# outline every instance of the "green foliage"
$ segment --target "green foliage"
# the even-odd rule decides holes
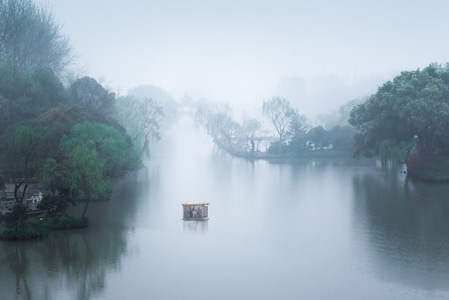
[[[27,215],[28,209],[24,201],[25,196],[28,188],[29,179],[38,173],[40,157],[39,152],[39,148],[43,143],[46,133],[42,128],[34,128],[23,126],[18,128],[7,144],[5,156],[2,157],[2,165],[9,171],[8,175],[12,178],[15,187],[14,192],[15,203],[11,211],[6,214],[6,223],[8,227],[12,227],[14,231],[23,230],[26,225]],[[21,194],[20,187],[23,187]]]
[[[276,156],[285,156],[292,157],[303,154],[307,151],[319,148],[329,148],[343,150],[351,149],[355,131],[353,127],[347,126],[343,127],[337,126],[328,131],[321,126],[313,128],[306,132],[305,124],[306,120],[304,116],[298,114],[295,110],[291,109],[287,101],[280,98],[276,98],[265,102],[265,109],[271,112],[270,116],[274,116],[274,120],[278,120],[283,119],[282,124],[277,127],[282,128],[284,140],[278,140],[273,142],[272,134],[262,128],[262,122],[254,118],[245,118],[241,124],[233,120],[231,116],[231,111],[229,107],[225,105],[211,105],[203,104],[197,109],[196,116],[196,121],[201,124],[219,147],[233,155],[250,158],[272,158]],[[271,143],[267,148],[266,153],[259,151],[259,145],[263,142]],[[278,110],[279,106],[283,108]]]
[[[25,228],[26,224],[27,216],[26,214],[28,209],[26,205],[25,204],[20,202],[16,202],[10,211],[5,214],[5,224],[10,230],[15,231],[22,230]]]
[[[0,235],[0,240],[15,241],[20,241],[46,237],[48,234],[48,229],[43,222],[30,222],[23,227],[17,230],[13,229],[7,229],[3,231]]]
[[[0,65],[0,135],[7,135],[9,130],[18,124],[29,122],[37,117],[58,103],[64,103],[66,99],[64,88],[60,82],[52,72],[48,69],[37,69],[32,72],[25,72],[17,68],[17,65]]]
[[[128,96],[126,97],[121,97],[117,99],[118,113],[118,120],[126,129],[131,138],[134,149],[135,152],[142,156],[150,157],[150,144],[152,140],[160,140],[160,125],[164,117],[164,111],[162,105],[158,102],[152,99],[146,98],[139,98],[132,96]]]
[[[32,92],[36,103],[41,106],[41,110],[45,111],[49,109],[58,105],[67,103],[68,97],[65,89],[62,83],[53,71],[49,68],[35,68],[32,73],[32,79],[34,83]]]
[[[61,141],[61,146],[65,153],[77,147],[78,145],[85,144],[93,149],[97,153],[100,160],[102,160],[104,174],[108,177],[119,177],[125,172],[131,170],[136,170],[140,165],[139,155],[135,151],[131,143],[128,142],[126,136],[113,127],[103,124],[85,122],[74,125],[70,135],[65,137]]]
[[[70,216],[64,216],[60,217],[56,217],[51,219],[47,221],[47,226],[52,230],[64,230],[71,229],[84,228],[88,227],[89,221],[89,219],[84,217],[85,218],[77,218]]]
[[[355,128],[348,126],[340,127],[342,126],[335,126],[328,130],[321,126],[316,127],[312,128],[305,133],[294,138],[291,142],[289,146],[293,151],[302,152],[309,150],[325,149],[330,150],[350,150],[353,145],[353,137],[355,133]]]
[[[360,133],[355,147],[360,154],[378,153],[383,140],[395,141],[398,146],[402,143],[410,143],[416,140],[416,149],[421,153],[430,154],[449,150],[449,144],[449,87],[449,66],[443,67],[433,64],[421,70],[403,72],[392,81],[386,83],[364,103],[357,106],[351,111],[350,122]]]
[[[92,198],[103,198],[106,183],[103,174],[104,164],[104,160],[100,158],[96,150],[92,141],[79,141],[74,144],[72,139],[69,139],[61,141],[61,146],[67,159],[64,161],[68,172],[65,175],[70,187],[72,191],[81,192],[85,193],[84,197],[94,196]]]
[[[404,142],[398,143],[394,140],[385,140],[381,142],[379,149],[379,154],[383,165],[386,165],[387,161],[390,161],[394,163],[403,163],[405,162],[410,151],[414,145],[413,143],[406,143]]]
[[[71,196],[76,199],[83,199],[85,202],[85,207],[82,213],[81,217],[84,217],[91,200],[98,200],[107,197],[109,190],[109,184],[103,174],[104,161],[101,159],[96,151],[92,142],[81,142],[70,148],[71,142],[69,139],[67,142],[63,141],[61,143],[61,147],[63,148],[66,158],[64,162],[67,172],[64,179],[64,186],[67,186]]]
[[[70,204],[75,204],[74,199],[70,197],[70,193],[69,189],[62,186],[62,181],[64,180],[60,179],[57,183],[58,185],[57,194],[55,189],[52,194],[45,194],[41,202],[39,203],[38,208],[46,211],[46,218],[54,218],[60,215],[65,215],[66,211]]]
[[[120,177],[124,171],[136,169],[140,166],[139,156],[134,152],[132,147],[127,141],[126,137],[116,129],[108,125],[84,122],[75,125],[69,135],[62,138],[60,147],[64,155],[59,167],[56,166],[49,161],[46,168],[58,171],[64,175],[55,180],[60,183],[59,190],[63,188],[67,189],[67,193],[69,198],[86,201],[85,208],[82,214],[83,217],[91,200],[99,200],[107,198],[110,192],[110,185],[109,178]],[[50,175],[48,182],[52,181]]]
[[[12,170],[17,176],[26,180],[31,177],[35,176],[39,167],[40,159],[42,156],[40,152],[41,148],[45,141],[46,135],[46,129],[37,127],[33,128],[29,126],[20,126],[10,138],[7,142],[6,147],[7,152],[3,158],[3,164],[8,170]]]
[[[307,132],[307,139],[310,144],[313,144],[314,149],[315,148],[320,148],[329,146],[330,142],[330,138],[328,132],[322,126],[318,126],[311,129]]]
[[[105,121],[115,117],[116,111],[115,103],[116,103],[115,93],[111,93],[108,91],[94,79],[86,76],[76,80],[69,88],[69,92],[71,103],[79,106],[88,111],[98,119],[99,118]]]

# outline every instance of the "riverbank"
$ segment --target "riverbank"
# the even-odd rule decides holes
[[[416,179],[421,181],[441,183],[449,183],[449,157],[445,155],[420,156],[416,155],[413,155],[408,158],[407,163],[407,170],[408,174],[411,178]]]
[[[226,146],[218,141],[214,140],[214,142],[217,146],[217,147],[230,155],[234,157],[252,160],[284,161],[288,161],[293,159],[304,158],[352,158],[353,156],[351,150],[333,149],[319,149],[315,150],[293,151],[287,151],[285,150],[280,153],[256,151],[252,152],[244,151],[239,151],[232,148]]]
[[[70,216],[62,216],[64,217],[52,218],[44,220],[40,218],[35,218],[28,220],[22,228],[14,229],[10,227],[9,228],[3,224],[0,224],[0,240],[9,241],[22,241],[43,238],[47,237],[50,231],[65,230],[77,229],[82,228],[87,228],[89,224],[89,218],[77,218]]]

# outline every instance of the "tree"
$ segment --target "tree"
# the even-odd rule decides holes
[[[108,178],[117,178],[131,170],[136,170],[140,165],[139,155],[134,150],[131,143],[127,138],[127,137],[114,127],[104,124],[87,122],[83,122],[75,125],[72,129],[70,135],[62,138],[61,142],[64,149],[74,148],[79,144],[85,143],[91,145],[93,150],[98,154],[98,158],[102,160],[102,173]]]
[[[69,134],[60,139],[60,152],[56,152],[41,165],[40,180],[49,190],[42,203],[42,207],[47,210],[49,216],[53,217],[59,214],[64,214],[68,205],[81,201],[85,201],[85,206],[81,218],[85,216],[90,202],[107,198],[110,191],[110,181],[121,176],[129,171],[136,170],[140,165],[140,157],[135,152],[129,139],[126,134],[111,126],[98,123],[83,122],[75,124]]]
[[[118,108],[118,121],[124,126],[131,137],[133,143],[136,148],[137,153],[142,157],[145,155],[148,159],[150,156],[150,144],[152,139],[160,140],[160,125],[164,117],[164,113],[162,105],[158,102],[152,99],[146,98],[139,98],[132,96],[128,96],[126,97],[120,97],[117,104]]]
[[[354,135],[357,131],[351,126],[333,126],[329,131],[329,136],[331,144],[333,145],[335,149],[338,149],[351,150],[353,146],[354,142]]]
[[[18,65],[20,69],[31,71],[38,67],[47,67],[57,74],[62,74],[66,67],[72,62],[73,58],[72,51],[67,38],[61,34],[61,29],[51,12],[43,7],[35,4],[30,0],[0,0],[0,64],[5,64],[9,62],[13,62]]]
[[[330,139],[329,132],[325,130],[322,126],[316,126],[318,127],[311,128],[307,133],[307,138],[308,142],[312,144],[313,148],[317,148],[328,147],[330,143]]]
[[[441,152],[449,151],[449,66],[443,67],[433,64],[421,70],[403,72],[392,81],[388,81],[378,89],[377,93],[371,96],[366,102],[355,107],[351,112],[349,121],[360,133],[356,140],[359,144],[354,147],[359,150],[359,154],[378,154],[382,141],[389,140],[398,145],[405,143],[409,144],[416,141],[416,150],[422,155],[431,155]]]
[[[44,196],[38,207],[47,211],[46,216],[54,218],[58,216],[62,216],[66,214],[66,211],[70,204],[75,205],[76,203],[74,196],[71,193],[70,181],[66,179],[68,178],[67,175],[69,173],[67,161],[62,161],[62,163],[58,163],[55,159],[49,158],[43,163],[39,177],[41,184],[45,186],[48,191]]]
[[[87,76],[74,81],[69,88],[69,94],[71,98],[72,104],[78,105],[92,114],[98,119],[99,118],[105,121],[115,117],[116,113],[116,108],[115,106],[116,102],[115,93],[112,93],[107,90],[93,78]]]
[[[20,227],[23,228],[26,220],[26,214],[28,209],[27,205],[24,201],[29,187],[30,179],[38,174],[39,160],[43,159],[39,152],[39,147],[43,144],[46,134],[44,128],[34,128],[23,126],[18,128],[7,144],[6,151],[2,158],[2,162],[3,166],[7,172],[8,177],[14,182],[14,195],[15,203],[12,210],[8,215],[8,223],[12,224],[16,232]]]
[[[244,146],[247,147],[249,143],[250,147],[250,152],[253,153],[257,150],[260,143],[263,138],[261,130],[262,126],[261,122],[257,119],[253,118],[246,118],[243,122],[241,129],[240,135],[243,137],[244,141]]]
[[[86,201],[80,218],[84,218],[90,203],[93,199],[101,199],[105,197],[109,189],[109,184],[105,178],[103,173],[104,161],[99,156],[92,143],[86,142],[77,143],[74,147],[70,140],[62,141],[61,145],[66,156],[65,164],[67,172],[65,178],[65,185],[68,186],[71,194],[74,198],[83,199]]]
[[[290,119],[290,123],[288,132],[288,136],[292,139],[302,138],[306,132],[306,118],[304,115],[300,115],[296,110],[290,110],[290,112],[286,116]]]
[[[19,69],[13,65],[2,65],[0,68],[0,135],[5,134],[7,135],[14,131],[14,127],[20,124],[28,123],[39,116],[47,110],[55,106],[66,103],[67,98],[65,90],[61,82],[50,69],[37,68],[31,72],[24,71]]]
[[[143,101],[148,101],[149,98],[160,107],[162,107],[163,115],[163,119],[160,120],[161,127],[167,127],[175,121],[176,116],[178,107],[178,103],[174,99],[167,91],[162,88],[156,86],[150,85],[140,85],[128,91],[128,96],[134,97]]]
[[[280,153],[283,146],[282,146],[287,140],[298,139],[304,134],[305,130],[305,117],[299,114],[296,110],[292,108],[287,100],[283,98],[276,97],[269,100],[264,101],[262,109],[264,115],[269,118],[277,133],[279,138],[277,145],[278,153]]]
[[[265,116],[269,118],[277,133],[279,137],[279,142],[283,142],[288,139],[298,134],[304,133],[305,127],[304,129],[305,117],[299,114],[296,110],[292,108],[289,102],[283,98],[275,97],[271,99],[264,101],[262,109]]]
[[[7,151],[2,159],[4,168],[8,171],[10,179],[11,177],[15,184],[14,196],[16,203],[23,203],[27,190],[30,179],[38,174],[40,160],[42,159],[42,153],[39,152],[44,142],[46,135],[45,129],[41,128],[34,128],[27,126],[21,126],[16,131],[7,144]],[[23,184],[22,192],[20,190]]]
[[[195,117],[196,121],[202,125],[203,125],[206,130],[207,134],[211,136],[216,144],[228,151],[235,151],[235,144],[238,143],[237,138],[242,131],[240,124],[234,121],[231,116],[231,108],[226,104],[211,105],[207,104],[203,104],[198,107]]]
[[[283,98],[276,97],[269,100],[264,101],[262,110],[264,115],[269,118],[277,133],[279,137],[280,143],[286,139],[290,124],[290,119],[289,115],[291,114],[292,109],[289,102]]]

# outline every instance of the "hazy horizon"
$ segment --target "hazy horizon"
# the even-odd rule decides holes
[[[165,89],[177,99],[185,95],[247,107],[274,96],[287,97],[301,113],[312,114],[335,108],[351,99],[375,92],[378,86],[405,70],[423,68],[431,63],[444,64],[449,61],[449,42],[445,37],[449,22],[445,14],[449,7],[445,1],[355,1],[345,0],[338,3],[331,1],[308,2],[283,0],[279,1],[163,1],[71,1],[39,0],[52,10],[78,56],[78,68],[85,68],[83,74],[95,78],[108,88],[122,95],[135,86],[150,84]]]

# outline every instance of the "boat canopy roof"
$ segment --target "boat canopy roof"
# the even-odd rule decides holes
[[[184,206],[206,206],[210,204],[207,202],[185,202],[181,204]]]

